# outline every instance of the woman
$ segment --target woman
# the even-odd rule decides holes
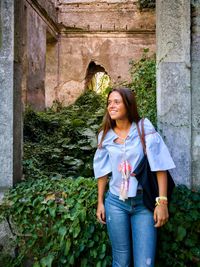
[[[166,170],[174,168],[175,166],[167,148],[162,139],[148,119],[144,119],[145,140],[148,160],[152,171],[156,171],[159,190],[159,196],[158,203],[153,213],[144,206],[143,201],[143,193],[141,185],[137,182],[133,172],[143,157],[143,149],[137,129],[137,124],[141,129],[141,121],[137,109],[135,98],[133,92],[129,89],[124,88],[114,89],[108,94],[107,103],[107,108],[103,123],[102,131],[98,135],[98,148],[94,157],[94,168],[95,178],[98,178],[98,196],[97,217],[100,223],[107,224],[108,232],[112,247],[113,267],[132,267],[132,259],[135,267],[154,266],[157,229],[166,223],[168,219],[167,192],[167,183]],[[106,195],[104,207],[104,196],[106,185],[109,178],[109,190]]]

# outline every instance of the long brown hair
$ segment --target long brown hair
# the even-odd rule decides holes
[[[112,127],[113,130],[116,125],[116,121],[111,119],[107,109],[109,96],[113,92],[118,92],[121,96],[126,109],[129,122],[131,123],[133,122],[138,123],[140,119],[140,117],[138,113],[136,101],[134,92],[128,88],[113,88],[108,94],[107,98],[107,102],[106,111],[103,119],[102,126],[100,130],[101,131],[102,129],[103,133],[100,142],[99,147],[102,147],[102,143],[107,133]]]

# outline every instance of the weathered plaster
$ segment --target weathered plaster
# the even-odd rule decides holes
[[[94,61],[96,65],[100,65],[106,72],[110,76],[112,84],[118,84],[122,82],[130,80],[129,65],[130,60],[140,58],[144,48],[149,47],[151,52],[155,52],[155,11],[141,12],[137,6],[137,1],[133,0],[127,1],[97,1],[99,0],[90,1],[80,0],[82,1],[71,0],[69,1],[59,1],[59,13],[58,20],[61,33],[59,52],[59,70],[58,85],[55,90],[56,99],[66,105],[73,103],[76,99],[86,88],[86,75],[90,62]]]
[[[46,60],[45,73],[46,71],[45,80],[45,106],[48,107],[52,106],[53,102],[57,97],[55,88],[56,88],[58,84],[59,72],[58,68],[59,68],[58,64],[59,44],[57,41],[52,39],[50,35],[48,39],[47,37],[46,54]]]
[[[143,31],[150,31],[155,30],[155,11],[141,12],[138,8],[137,1],[81,1],[77,3],[74,1],[68,1],[60,5],[59,22],[66,26],[66,31],[70,31],[74,28],[78,31]]]
[[[47,79],[46,76],[46,43],[53,42],[51,41],[57,42],[58,38],[57,17],[57,10],[55,6],[53,1],[35,0],[29,0],[27,1],[23,0],[24,10],[20,21],[24,21],[21,25],[24,34],[23,43],[23,64],[22,93],[23,101],[24,105],[29,104],[33,107],[38,110],[43,110],[48,102],[46,98],[45,88],[47,80],[51,82],[48,84],[47,95],[49,92],[49,87],[51,91],[52,83],[54,86],[58,85],[54,83],[55,78],[55,74],[52,74],[52,78],[49,77],[49,72],[48,68],[49,64],[47,59]],[[50,63],[55,63],[55,73],[59,72],[58,71],[58,66],[57,64],[58,54],[56,50]],[[53,101],[49,100],[50,104]],[[51,98],[51,93],[50,94],[50,100]]]
[[[44,83],[45,77],[45,64],[46,42],[46,30],[45,23],[41,19],[38,14],[35,13],[34,10],[29,7],[28,10],[28,26],[27,31],[28,35],[27,46],[28,73],[27,86],[27,102],[38,109],[44,109],[45,105],[45,81]]]
[[[60,41],[59,62],[59,85],[56,89],[59,102],[60,100],[64,105],[74,102],[76,98],[71,96],[77,97],[85,90],[85,80],[88,67],[91,61],[94,61],[98,65],[102,66],[110,77],[113,84],[119,84],[125,81],[130,81],[129,62],[133,59],[135,60],[140,58],[143,52],[143,49],[149,47],[151,52],[155,52],[155,38],[154,34],[127,34],[123,33],[113,34],[109,33],[83,34],[68,33],[67,35],[63,35]],[[62,102],[60,96],[60,95],[62,95]]]
[[[73,103],[76,99],[86,89],[86,75],[90,62],[93,61],[98,65],[102,66],[110,76],[113,83],[119,83],[130,79],[129,66],[129,60],[133,59],[137,59],[141,56],[143,49],[149,47],[151,51],[155,52],[155,11],[141,12],[137,7],[137,1],[80,1],[78,4],[77,1],[64,1],[24,0],[25,9],[22,28],[24,33],[23,75],[22,84],[23,104],[29,104],[37,110],[41,110],[52,105],[53,101],[57,100],[66,105]],[[52,4],[56,5],[52,9]]]

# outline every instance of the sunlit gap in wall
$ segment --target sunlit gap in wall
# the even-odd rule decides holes
[[[108,74],[103,66],[99,64],[97,64],[93,61],[92,60],[88,66],[88,67],[85,80],[85,86],[86,90],[92,90],[100,94],[106,94],[107,88],[110,86],[111,82],[110,76]]]
[[[92,90],[99,94],[104,93],[109,86],[110,84],[110,77],[104,72],[97,72],[92,78],[88,84],[87,89]]]

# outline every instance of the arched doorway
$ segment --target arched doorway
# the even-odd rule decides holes
[[[98,93],[103,93],[109,86],[111,81],[109,76],[106,71],[101,65],[97,65],[94,61],[91,61],[88,67],[88,68],[85,80],[85,89],[88,90],[93,90]]]

